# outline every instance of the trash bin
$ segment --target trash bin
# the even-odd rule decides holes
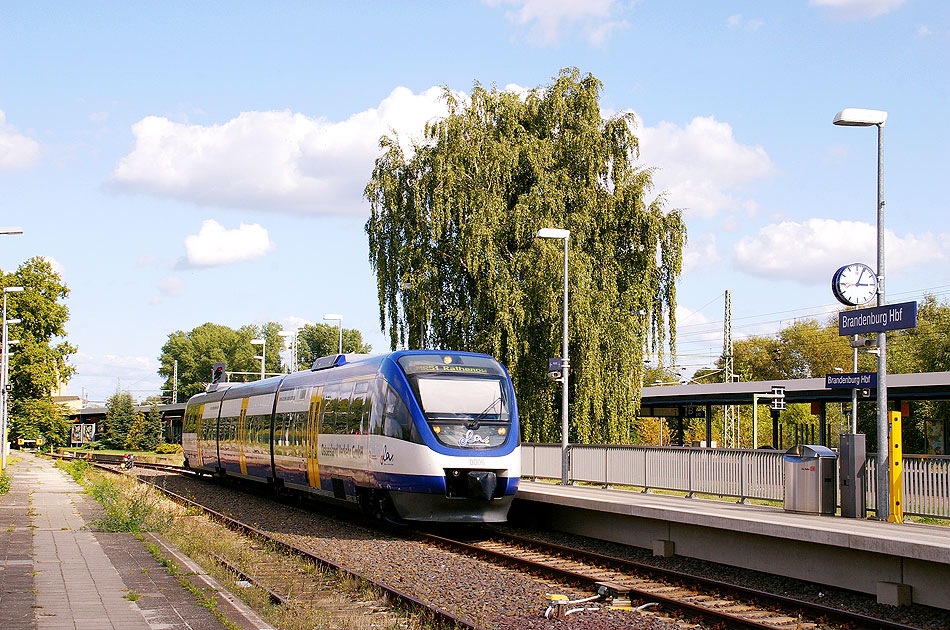
[[[829,448],[817,445],[795,445],[783,455],[785,479],[784,510],[788,512],[828,515],[834,515],[836,506],[836,453]]]

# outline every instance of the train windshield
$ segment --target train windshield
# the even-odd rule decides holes
[[[399,363],[407,375],[429,426],[438,440],[446,446],[469,449],[494,448],[502,445],[508,440],[511,421],[511,405],[507,391],[505,373],[499,364],[490,358],[447,354],[443,356],[423,355],[408,355],[400,358]]]

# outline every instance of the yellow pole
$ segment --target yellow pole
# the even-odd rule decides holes
[[[893,523],[903,523],[903,507],[902,500],[903,496],[902,475],[902,451],[901,412],[889,412],[890,427],[889,436],[889,488],[890,514],[887,520]]]

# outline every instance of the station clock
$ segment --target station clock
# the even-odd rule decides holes
[[[842,267],[835,272],[832,281],[832,287],[834,295],[841,303],[851,306],[856,306],[867,304],[877,295],[878,287],[877,277],[873,270],[865,264],[859,263],[853,263]]]

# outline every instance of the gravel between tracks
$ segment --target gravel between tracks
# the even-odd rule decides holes
[[[395,537],[313,512],[282,505],[209,482],[142,469],[136,473],[155,477],[154,481],[171,491],[199,502],[214,510],[233,517],[375,580],[382,582],[488,630],[506,630],[544,628],[554,630],[603,630],[620,627],[647,630],[662,630],[675,627],[650,615],[633,612],[603,611],[579,613],[564,620],[547,620],[542,617],[546,606],[545,593],[561,593],[573,599],[589,596],[589,592],[576,590],[530,578],[519,572],[488,566],[484,563],[452,552],[435,549],[420,543]]]
[[[279,504],[206,481],[148,471],[136,471],[157,476],[160,485],[259,528],[369,577],[380,581],[486,629],[511,630],[517,629],[596,630],[613,628],[662,629],[675,627],[651,615],[633,612],[605,611],[579,613],[561,621],[544,620],[545,593],[560,593],[575,599],[591,594],[530,578],[518,572],[492,567],[470,558],[394,537],[316,513]],[[654,558],[648,550],[555,533],[510,530],[514,533],[647,563],[845,609],[929,630],[950,628],[950,612],[917,605],[899,608],[879,605],[869,596],[678,556],[666,559]]]

